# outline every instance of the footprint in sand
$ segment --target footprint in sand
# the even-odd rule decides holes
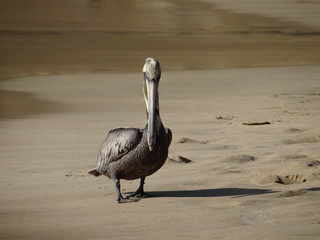
[[[304,175],[298,174],[292,174],[294,175],[280,176],[276,176],[275,178],[275,182],[278,183],[287,185],[290,184],[294,184],[306,182],[309,178],[309,177]]]
[[[307,182],[320,178],[320,174],[316,173],[314,173],[310,175],[294,174],[292,174],[284,176],[276,175],[270,175],[269,177],[262,179],[256,179],[252,182],[256,183],[261,184],[266,184],[275,183],[287,185],[294,184],[299,184],[309,181]]]

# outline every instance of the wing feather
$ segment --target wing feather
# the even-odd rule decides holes
[[[132,128],[119,128],[110,131],[107,136],[102,143],[97,158],[97,164],[96,171],[103,173],[107,171],[107,165],[111,162],[117,161],[123,156],[132,150],[141,140],[142,136],[142,132],[140,129]]]

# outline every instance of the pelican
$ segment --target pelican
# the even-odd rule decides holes
[[[165,162],[168,155],[168,151],[172,136],[171,130],[164,127],[159,114],[159,100],[158,87],[161,75],[161,70],[159,62],[155,59],[151,58],[147,58],[143,67],[143,74],[144,78],[143,85],[143,92],[146,105],[147,117],[147,123],[145,127],[140,129],[136,128],[118,128],[110,131],[102,143],[97,156],[97,167],[88,172],[95,176],[105,175],[114,181],[119,203],[134,202],[147,195],[144,191],[145,178],[154,173],[162,167]],[[120,179],[131,180],[140,179],[140,184],[136,192],[125,197],[121,195]]]

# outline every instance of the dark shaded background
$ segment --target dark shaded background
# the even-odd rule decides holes
[[[1,0],[0,5],[0,78],[23,75],[105,71],[120,72],[139,72],[145,57],[151,56],[160,59],[165,70],[208,69],[238,67],[295,65],[311,65],[320,63],[320,41],[318,32],[310,27],[251,14],[233,13],[218,9],[212,4],[192,0],[164,1],[128,0],[117,1],[113,0],[58,0],[52,1],[34,0],[30,1],[20,0]]]

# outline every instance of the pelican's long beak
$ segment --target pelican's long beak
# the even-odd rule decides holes
[[[146,82],[147,91],[148,95],[147,97],[148,122],[147,143],[148,141],[149,150],[152,151],[154,146],[155,146],[157,134],[158,126],[158,118],[157,118],[159,110],[158,109],[158,85],[156,80],[152,79],[151,80],[146,78],[145,80]]]
[[[147,58],[145,63],[143,67],[144,81],[144,96],[146,104],[148,115],[147,143],[150,151],[152,151],[156,143],[156,138],[161,125],[161,122],[159,114],[158,85],[160,80],[161,74],[161,70],[159,62],[153,58]]]

